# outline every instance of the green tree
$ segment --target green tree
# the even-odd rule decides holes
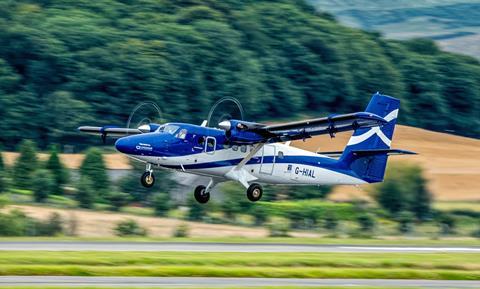
[[[36,145],[33,141],[29,140],[23,140],[18,149],[20,154],[18,158],[15,163],[13,170],[13,182],[14,186],[19,188],[26,189],[31,189],[36,180],[33,179],[33,175],[38,166]]]
[[[162,216],[160,217],[166,216],[171,206],[171,204],[170,197],[168,193],[158,193],[154,195],[153,196],[152,201],[152,205],[154,209],[156,217],[157,216]]]
[[[51,173],[47,170],[43,169],[39,169],[34,173],[33,178],[34,181],[32,187],[34,195],[34,198],[36,202],[44,202],[52,192],[54,188],[54,179]]]
[[[95,200],[95,189],[94,189],[92,181],[86,176],[82,176],[79,181],[77,185],[75,198],[78,202],[80,207],[83,208],[88,208],[86,209],[92,208]]]
[[[118,223],[114,229],[116,235],[121,237],[126,236],[144,236],[148,235],[146,229],[142,228],[136,221],[130,219],[128,220],[122,221]]]
[[[125,193],[119,192],[112,192],[107,195],[106,198],[109,202],[113,211],[118,211],[129,203],[131,199],[130,195]]]
[[[407,211],[403,211],[398,214],[397,220],[398,224],[398,231],[403,234],[409,233],[413,230],[413,226],[415,219],[415,217],[411,212]]]
[[[84,160],[80,168],[80,173],[82,177],[88,177],[92,183],[92,187],[96,193],[97,197],[102,197],[106,195],[110,186],[110,183],[105,164],[103,158],[102,153],[99,149],[95,148],[91,148],[86,152]]]
[[[50,156],[46,164],[46,168],[50,171],[54,178],[54,183],[53,194],[63,194],[63,186],[68,182],[69,178],[69,173],[60,160],[58,155],[57,146],[51,146],[50,152]]]
[[[5,167],[3,161],[3,159],[1,149],[1,145],[0,148],[0,193],[5,192],[7,189],[7,182],[6,178]]]
[[[373,216],[367,213],[362,213],[364,214],[360,214],[357,218],[357,221],[359,225],[360,229],[362,233],[372,232],[374,230],[376,223],[375,225],[375,220]]]
[[[431,206],[432,198],[430,193],[427,188],[426,178],[424,178],[422,169],[418,165],[410,164],[390,163],[387,169],[386,177],[383,183],[376,185],[373,189],[373,195],[377,202],[393,216],[397,216],[401,211],[408,211],[413,213],[418,220],[427,220],[431,215]]]

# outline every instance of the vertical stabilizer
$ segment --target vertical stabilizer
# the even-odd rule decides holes
[[[350,139],[340,159],[343,162],[362,179],[368,182],[379,182],[383,180],[388,156],[387,153],[382,153],[367,155],[354,153],[357,151],[380,150],[390,149],[392,139],[399,110],[400,100],[389,96],[382,95],[377,92],[372,97],[365,111],[370,112],[384,118],[388,122],[381,127],[361,128],[356,130]]]

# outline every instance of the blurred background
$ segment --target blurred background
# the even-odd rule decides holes
[[[480,141],[480,42],[480,1],[445,0],[399,1],[330,0],[326,1],[139,0],[64,1],[60,0],[2,0],[0,4],[0,139],[3,151],[0,155],[0,236],[66,236],[108,238],[118,236],[217,238],[237,237],[248,238],[286,237],[309,238],[367,238],[474,239],[480,237]],[[418,156],[395,158],[389,166],[386,181],[379,185],[363,187],[305,187],[269,186],[262,202],[253,205],[247,201],[241,186],[228,183],[217,188],[212,203],[200,206],[192,200],[192,187],[205,179],[160,170],[156,176],[160,181],[150,191],[140,186],[139,177],[143,168],[114,151],[111,140],[105,145],[98,139],[79,134],[75,129],[82,125],[105,125],[134,126],[146,118],[164,122],[170,121],[200,123],[207,118],[214,103],[223,97],[234,97],[242,103],[245,120],[271,123],[363,110],[372,94],[378,91],[401,99],[400,123],[393,141],[394,146],[418,152]],[[341,150],[349,137],[348,133],[333,138],[318,137],[292,144],[313,151]],[[220,108],[215,113],[239,114],[236,108]],[[137,105],[148,101],[147,108],[134,110]]]

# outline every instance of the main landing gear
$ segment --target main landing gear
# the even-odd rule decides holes
[[[194,191],[194,195],[195,199],[198,203],[204,204],[208,202],[210,198],[210,192],[211,188],[215,185],[211,181],[207,187],[202,185],[197,186]],[[261,199],[261,198],[263,194],[263,189],[261,185],[260,184],[252,183],[248,188],[246,193],[247,197],[251,202],[255,202]]]
[[[247,197],[251,202],[255,202],[261,199],[261,198],[263,194],[263,189],[261,185],[260,184],[252,183],[247,190]]]
[[[206,187],[202,185],[200,185],[196,187],[194,192],[194,196],[197,202],[203,204],[208,202],[210,198],[210,193],[206,191]]]
[[[155,179],[152,168],[151,169],[151,164],[147,164],[146,166],[146,170],[141,177],[141,183],[144,187],[149,188],[153,186],[155,182]]]

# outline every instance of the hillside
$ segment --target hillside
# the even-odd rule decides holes
[[[405,126],[398,126],[393,139],[393,147],[414,151],[420,154],[413,156],[397,156],[391,157],[391,161],[406,161],[420,163],[425,170],[429,183],[429,187],[437,200],[480,200],[480,187],[478,183],[480,176],[480,140],[462,137]],[[347,142],[350,135],[346,133],[340,133],[333,140],[326,136],[321,136],[306,140],[306,142],[298,141],[291,143],[295,146],[312,151],[331,151],[342,150]],[[339,186],[331,198],[342,199],[367,196],[367,192],[362,188],[351,186]],[[128,158],[120,154],[104,154],[106,164],[109,169],[130,169]],[[69,169],[78,169],[83,159],[83,154],[61,154],[61,160]],[[19,154],[13,153],[3,153],[6,165],[12,165]],[[46,159],[47,155],[41,154],[40,158]]]
[[[465,54],[480,58],[480,49],[478,43],[480,35],[480,1],[452,0],[425,0],[415,1],[403,0],[394,2],[385,0],[379,1],[358,0],[354,1],[348,0],[311,0],[310,2],[322,11],[327,11],[333,14],[343,23],[353,27],[382,32],[387,38],[402,39],[407,39],[415,37],[424,37],[433,39],[443,48],[449,51]]]
[[[480,186],[478,182],[480,178],[480,140],[439,133],[417,128],[404,126],[397,126],[391,147],[415,151],[419,155],[409,156],[396,156],[390,157],[390,161],[406,161],[419,163],[424,169],[429,183],[429,187],[436,200],[480,200]],[[348,141],[350,134],[338,134],[333,140],[326,136],[316,137],[305,142],[297,141],[292,145],[312,151],[329,151],[342,150]],[[340,186],[335,189],[332,199],[350,199],[356,197],[363,197],[368,195],[367,186],[356,187],[352,186]]]
[[[202,122],[214,102],[227,95],[240,99],[250,120],[271,120],[297,117],[303,114],[315,115],[363,110],[371,95],[377,91],[400,98],[404,109],[400,121],[405,124],[439,131],[450,130],[456,134],[478,137],[480,133],[480,63],[472,58],[443,52],[429,40],[401,41],[387,40],[378,35],[341,25],[328,14],[319,13],[303,0],[194,0],[152,0],[44,1],[21,0],[0,2],[0,143],[10,151],[24,138],[34,139],[42,150],[52,143],[75,146],[76,151],[97,143],[97,139],[81,136],[74,129],[81,125],[125,125],[132,109],[140,102],[153,101],[161,107],[165,121]]]

